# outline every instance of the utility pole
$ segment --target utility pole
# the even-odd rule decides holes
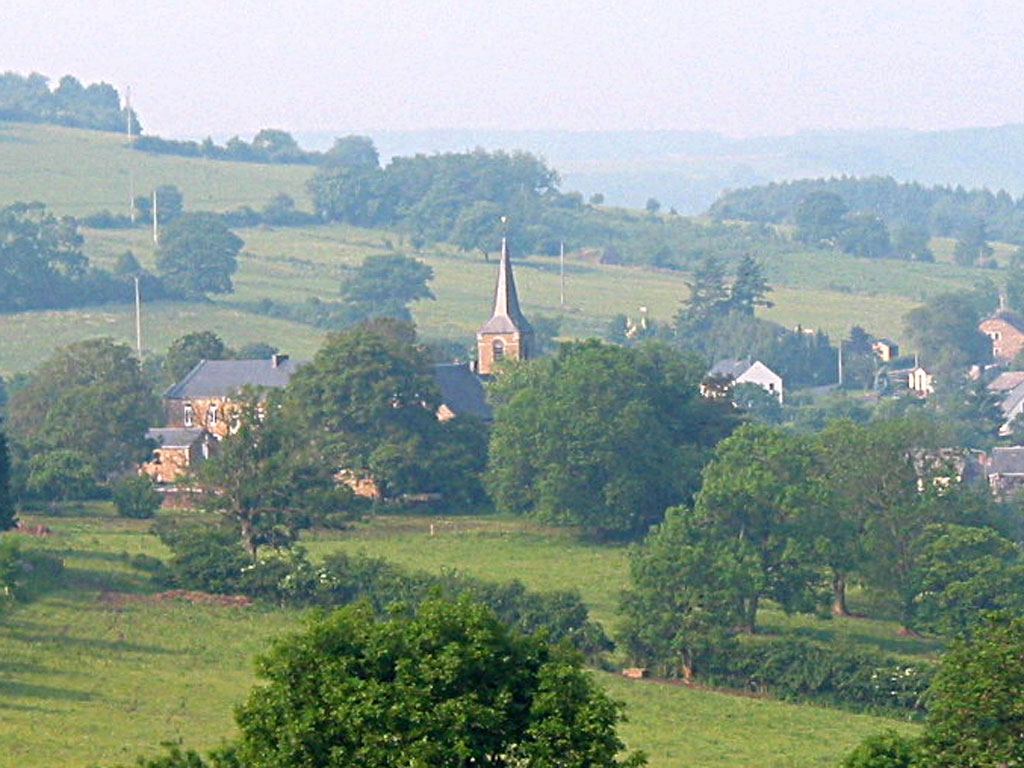
[[[141,363],[143,352],[142,341],[141,308],[140,277],[137,273],[134,277],[135,297],[136,343],[137,341],[137,351],[138,357]]]
[[[560,241],[560,306],[565,307],[565,284],[564,261],[564,241]]]
[[[153,235],[153,239],[154,245],[159,246],[160,241],[159,238],[158,202],[158,197],[157,192],[154,188],[152,195],[152,213]]]

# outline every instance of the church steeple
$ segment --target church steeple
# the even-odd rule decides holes
[[[503,237],[492,315],[477,333],[478,349],[478,372],[485,375],[492,373],[495,364],[503,359],[528,359],[532,353],[533,330],[520,308],[515,282],[508,251],[507,239]]]

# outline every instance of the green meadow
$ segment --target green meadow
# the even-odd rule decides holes
[[[33,603],[3,605],[0,621],[0,768],[75,768],[131,764],[137,754],[157,755],[162,741],[208,750],[233,737],[232,711],[256,682],[252,660],[272,639],[300,628],[302,612],[271,607],[199,604],[160,595],[127,561],[136,554],[166,555],[147,522],[117,519],[107,504],[69,506],[58,515],[24,515],[27,523],[45,523],[54,531],[48,537],[21,537],[22,546],[51,550],[65,562],[64,575]],[[631,681],[607,672],[594,673],[614,698],[626,702],[628,719],[619,732],[631,749],[644,749],[653,768],[704,766],[831,766],[865,736],[888,727],[913,732],[918,726],[893,720],[649,680]],[[482,578],[504,581],[514,576],[536,590],[578,588],[599,620],[613,628],[617,601],[627,578],[626,550],[581,544],[564,531],[547,529],[518,520],[487,517],[381,517],[342,532],[320,532],[303,539],[314,558],[342,550],[386,556],[413,570],[457,569]],[[930,645],[895,637],[895,626],[889,623],[803,619],[809,631],[858,633],[881,642],[899,639],[906,652],[931,652]]]

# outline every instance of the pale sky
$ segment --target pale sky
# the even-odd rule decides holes
[[[807,129],[909,128],[927,130],[1024,122],[1024,4],[1017,0],[820,0],[659,0],[408,0],[402,3],[385,0],[176,0],[172,2],[81,0],[0,0],[3,21],[0,70],[47,75],[54,85],[63,74],[73,74],[84,83],[107,81],[123,93],[128,85],[145,132],[169,137],[248,136],[261,128],[336,132],[436,128],[605,130],[654,129],[711,130],[733,136],[780,135]]]

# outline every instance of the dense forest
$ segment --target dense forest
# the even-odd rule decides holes
[[[1015,199],[1005,191],[993,192],[987,189],[966,190],[962,187],[936,186],[926,187],[916,183],[899,183],[890,177],[840,178],[792,181],[752,187],[728,192],[711,206],[708,214],[717,220],[737,220],[767,224],[794,224],[798,234],[808,234],[821,239],[831,237],[860,243],[851,250],[859,255],[893,255],[918,259],[921,236],[956,237],[980,233],[983,240],[996,240],[1020,245],[1024,243],[1024,198]],[[814,226],[821,228],[813,234],[808,230]]]

